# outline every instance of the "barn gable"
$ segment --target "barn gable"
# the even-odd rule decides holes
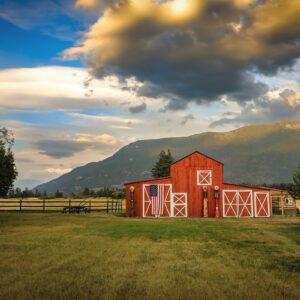
[[[174,168],[178,166],[179,167],[187,166],[185,167],[201,165],[206,164],[204,165],[215,164],[219,164],[223,166],[223,163],[213,158],[209,157],[209,156],[198,151],[195,151],[188,155],[187,155],[173,163],[172,166]]]

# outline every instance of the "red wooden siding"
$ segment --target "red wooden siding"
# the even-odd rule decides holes
[[[197,170],[212,170],[212,184],[209,186],[207,186],[208,190],[208,212],[210,217],[215,216],[215,201],[213,196],[214,192],[214,186],[219,186],[220,187],[223,181],[223,166],[221,163],[214,160],[208,157],[196,152],[172,165],[170,174],[172,179],[173,188],[173,192],[178,192],[180,193],[187,192],[188,200],[188,216],[193,217],[199,217],[203,216],[203,186],[197,186]]]

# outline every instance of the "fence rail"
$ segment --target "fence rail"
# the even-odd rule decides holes
[[[10,211],[21,212],[61,212],[65,209],[69,210],[73,207],[80,207],[86,209],[86,211],[104,211],[108,213],[111,212],[123,212],[123,200],[119,199],[103,198],[90,198],[88,199],[6,199],[0,200],[0,212],[6,212]]]

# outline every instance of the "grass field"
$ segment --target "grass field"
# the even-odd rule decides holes
[[[212,219],[160,220],[139,220],[97,213],[88,215],[36,214],[0,213],[0,275],[0,299],[230,299],[300,299],[300,217],[244,220],[228,219],[216,220]]]

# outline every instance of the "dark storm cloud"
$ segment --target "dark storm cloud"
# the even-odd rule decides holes
[[[146,103],[142,103],[142,104],[135,106],[130,107],[129,110],[131,113],[135,114],[140,113],[146,111],[147,107]]]
[[[260,1],[250,0],[246,1],[232,0],[190,0],[186,6],[180,6],[179,0],[158,2],[149,0],[131,1],[124,0],[120,5],[112,7],[103,14],[86,35],[83,44],[64,52],[69,57],[83,55],[91,68],[93,75],[100,78],[106,75],[115,74],[122,78],[134,77],[145,84],[137,90],[138,95],[169,99],[167,109],[184,109],[189,102],[201,103],[220,100],[224,95],[240,103],[244,103],[262,97],[268,90],[267,85],[256,80],[252,73],[274,74],[280,69],[292,66],[300,55],[299,41],[300,37],[300,1],[272,0]],[[105,1],[93,1],[100,4]],[[77,2],[88,2],[84,0]]]
[[[64,158],[71,157],[75,154],[79,152],[81,152],[85,150],[89,147],[89,144],[75,141],[53,140],[40,140],[35,143],[35,147],[40,150],[40,153],[47,156],[54,158]]]

